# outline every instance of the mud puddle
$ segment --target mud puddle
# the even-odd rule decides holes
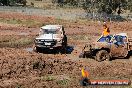
[[[33,52],[33,48],[29,47],[25,49],[23,49],[29,52]]]
[[[22,32],[17,35],[26,35],[24,36],[29,35],[29,33],[23,32]]]
[[[67,46],[66,50],[66,54],[71,54],[72,51],[73,53],[74,47],[75,46]],[[33,52],[33,48],[29,47],[24,49],[24,50],[28,51],[29,52]],[[50,54],[57,53],[57,50],[56,52],[53,50],[46,50],[47,53],[52,53]],[[42,50],[43,52],[41,53],[45,53],[43,48]]]

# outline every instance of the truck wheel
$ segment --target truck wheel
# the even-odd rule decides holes
[[[34,44],[33,47],[32,47],[34,52],[36,52],[36,46]]]
[[[35,47],[34,46],[33,51],[38,52],[42,51],[41,50],[41,48],[39,47]]]
[[[67,37],[68,36],[64,35],[63,42],[62,41],[62,46],[65,46],[66,48],[67,44]]]
[[[62,46],[60,49],[60,53],[62,54],[66,54],[67,50],[66,51],[66,46]]]
[[[79,56],[79,58],[85,58],[85,54],[83,53],[82,52]]]
[[[65,34],[64,37],[62,41],[63,41],[62,44],[61,50],[61,54],[66,54],[67,52],[67,36]]]
[[[96,60],[100,62],[104,60],[110,60],[110,56],[108,52],[105,50],[101,50],[97,52],[96,56]]]

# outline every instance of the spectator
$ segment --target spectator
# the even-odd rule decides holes
[[[110,31],[108,27],[104,21],[103,28],[104,28],[103,31],[102,35],[105,37],[109,36],[110,32]]]

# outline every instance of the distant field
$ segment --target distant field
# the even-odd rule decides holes
[[[53,2],[52,4],[51,0],[40,1],[28,0],[27,1],[27,5],[36,7],[45,8],[53,8]]]
[[[80,20],[84,19],[82,20],[86,19],[94,21],[101,21],[105,19],[111,19],[117,21],[119,19],[120,19],[118,15],[109,15],[108,17],[101,14],[86,13],[85,10],[84,10],[81,8],[62,8],[58,7],[54,8],[45,8],[29,7],[12,7],[4,6],[6,7],[0,6],[0,12],[14,12],[23,13],[29,15],[34,15],[43,16],[55,18],[59,19],[70,20],[70,21],[73,20],[75,21],[79,19],[79,20],[82,19]],[[124,20],[124,17],[127,21],[127,19],[132,20],[132,14],[128,11],[127,11],[122,14],[121,15],[121,20]]]
[[[67,9],[60,8],[54,9],[43,9],[32,7],[11,7],[5,6],[7,7],[0,6],[0,12],[16,12],[23,13],[28,15],[32,15],[35,14],[33,15],[45,16],[52,17],[60,19],[75,20],[79,18],[85,18],[86,14],[84,10],[82,9],[75,9],[77,8]]]

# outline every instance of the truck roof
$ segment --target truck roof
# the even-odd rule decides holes
[[[60,28],[63,26],[61,25],[47,25],[40,27],[43,29],[54,29],[52,30]]]
[[[118,33],[120,34],[116,34],[116,35],[127,36],[127,33]]]

